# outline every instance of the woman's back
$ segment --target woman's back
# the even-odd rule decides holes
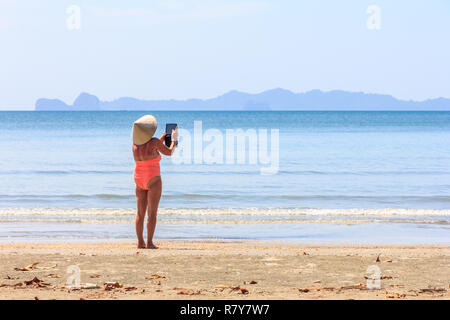
[[[155,159],[160,155],[158,151],[158,143],[160,140],[156,138],[152,138],[151,140],[146,143],[142,145],[137,145],[133,144],[133,156],[135,161],[146,161],[150,160]]]

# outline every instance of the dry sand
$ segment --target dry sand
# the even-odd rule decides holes
[[[128,242],[102,244],[0,244],[0,299],[205,299],[450,299],[450,248],[425,246],[415,247],[385,246],[313,246],[281,244],[264,242],[159,242],[160,250],[137,250],[134,243]],[[74,265],[80,267],[81,285],[91,284],[99,286],[93,289],[68,289],[65,284],[69,276],[67,268]],[[367,288],[368,266],[381,270],[381,290],[371,290]],[[24,268],[34,263],[38,264],[28,268]]]

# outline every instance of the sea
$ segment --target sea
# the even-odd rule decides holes
[[[136,211],[131,132],[133,122],[143,115],[152,113],[158,120],[157,138],[164,132],[166,123],[177,123],[180,130],[180,143],[173,157],[162,156],[161,167],[163,186],[155,240],[262,241],[275,241],[311,244],[450,244],[450,112],[279,112],[269,111],[239,112],[190,111],[98,112],[68,112],[2,111],[0,115],[0,242],[79,242],[135,240],[134,222]]]

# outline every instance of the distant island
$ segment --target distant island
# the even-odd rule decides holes
[[[351,92],[338,90],[328,91],[314,90],[302,93],[297,93],[279,88],[255,94],[236,91],[231,91],[215,98],[207,99],[169,100],[142,100],[130,97],[123,97],[110,101],[102,101],[94,95],[87,93],[81,93],[75,100],[71,106],[58,99],[37,99],[35,106],[35,111],[142,111],[146,110],[165,111],[179,110],[206,111],[259,111],[267,110],[278,111],[299,110],[324,111],[328,110],[369,111],[450,111],[450,99],[442,98],[431,99],[422,101],[400,100],[389,95],[379,94],[371,94],[360,92]]]

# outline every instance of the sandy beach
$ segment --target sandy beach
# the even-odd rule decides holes
[[[419,299],[450,299],[450,248],[446,246],[317,246],[294,245],[268,242],[173,242],[158,242],[159,250],[137,250],[133,242],[122,242],[95,244],[0,244],[0,299],[189,299]],[[80,288],[67,288],[66,283],[71,274],[66,271],[80,269]],[[369,289],[367,279],[374,276],[370,270],[380,270],[380,289]]]

